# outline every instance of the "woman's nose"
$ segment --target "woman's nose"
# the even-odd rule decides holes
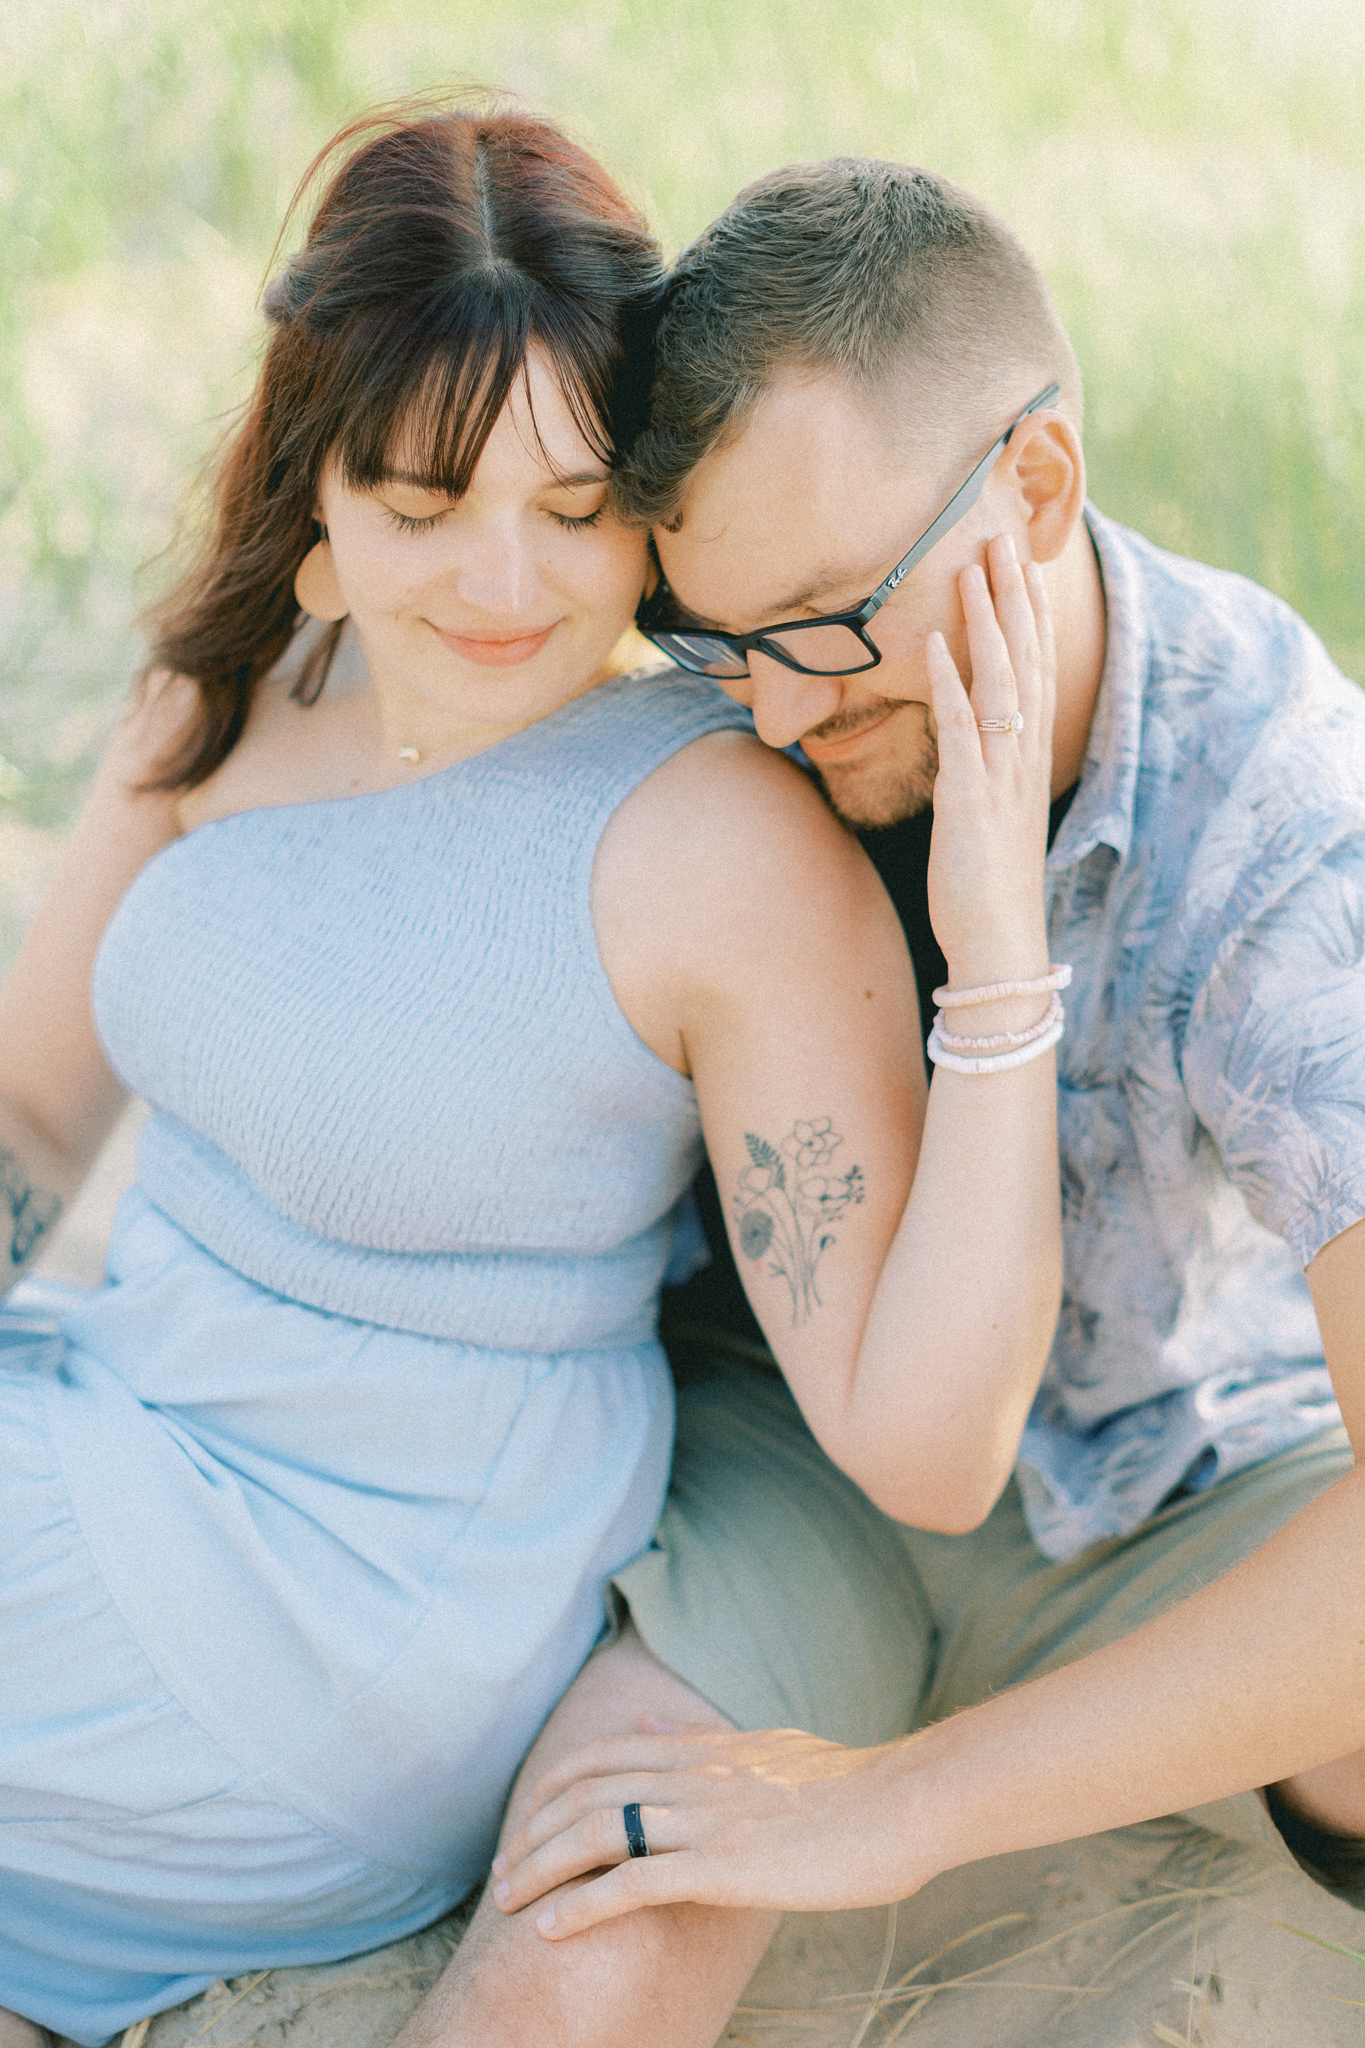
[[[443,573],[461,602],[492,618],[520,619],[532,603],[537,579],[531,550],[517,520],[493,520],[468,523],[454,533],[454,552]]]
[[[758,735],[768,746],[778,749],[790,746],[835,714],[842,703],[842,679],[800,673],[753,649],[747,656],[750,672],[749,680],[734,691],[752,710]]]

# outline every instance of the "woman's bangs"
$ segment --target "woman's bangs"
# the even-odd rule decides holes
[[[540,452],[555,470],[537,425],[526,366],[531,349],[540,348],[548,357],[570,416],[594,456],[609,467],[613,459],[612,441],[597,393],[611,375],[602,338],[543,333],[526,308],[504,300],[480,318],[458,321],[459,332],[434,339],[425,351],[403,346],[396,334],[371,355],[370,372],[346,409],[335,447],[344,480],[354,488],[370,489],[395,478],[456,500],[467,492],[492,429],[520,378]]]

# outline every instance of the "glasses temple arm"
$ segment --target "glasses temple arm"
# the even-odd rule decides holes
[[[952,526],[959,522],[976,503],[990,473],[1018,426],[1029,415],[1049,404],[1060,395],[1060,385],[1053,383],[1025,407],[986,454],[922,536],[887,578],[879,591],[868,602],[865,616],[870,617],[883,605],[908,573]]]

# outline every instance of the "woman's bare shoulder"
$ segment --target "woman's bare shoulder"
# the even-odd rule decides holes
[[[687,1071],[680,1022],[708,1003],[763,1003],[771,991],[808,972],[813,958],[836,979],[871,947],[889,963],[904,963],[904,941],[894,912],[863,848],[830,810],[814,781],[794,763],[745,733],[722,732],[691,743],[645,781],[617,811],[603,836],[594,873],[593,914],[601,955],[621,1007],[640,1036],[681,1071]]]
[[[620,844],[621,858],[642,862],[657,883],[670,883],[685,898],[704,900],[725,881],[745,883],[749,897],[799,887],[845,889],[871,867],[860,846],[831,811],[813,778],[792,760],[742,731],[709,734],[680,750],[642,783],[616,814],[609,831]],[[604,837],[603,855],[612,851]]]

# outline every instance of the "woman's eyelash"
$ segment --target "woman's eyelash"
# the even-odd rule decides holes
[[[389,518],[399,531],[408,534],[419,534],[431,531],[444,515],[440,513],[422,518],[409,516],[390,508],[386,508]],[[550,515],[562,529],[575,532],[592,529],[601,519],[606,506],[599,506],[590,514],[576,517],[555,512]]]
[[[412,534],[429,532],[444,514],[440,513],[423,518],[414,518],[390,508],[386,508],[390,519],[400,532]]]

